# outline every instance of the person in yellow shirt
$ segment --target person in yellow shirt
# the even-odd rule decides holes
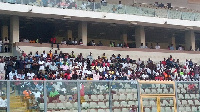
[[[53,54],[51,50],[50,50],[48,54],[52,60]]]
[[[93,79],[89,74],[87,77],[87,80],[93,80]]]

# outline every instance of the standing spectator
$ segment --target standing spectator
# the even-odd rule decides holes
[[[2,51],[2,47],[3,43],[1,39],[0,40],[0,54]]]
[[[51,41],[51,46],[53,50],[53,44],[56,44],[56,38],[54,37],[52,37],[50,41]]]
[[[9,40],[6,36],[4,40],[3,39],[4,48],[4,52],[9,52]]]
[[[118,7],[118,11],[120,8],[121,10],[123,6],[121,1],[119,1]]]

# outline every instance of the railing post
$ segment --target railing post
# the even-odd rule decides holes
[[[175,86],[174,90],[175,88],[175,92],[176,104],[177,112],[179,112],[178,101],[177,86],[177,81],[175,81]]]
[[[137,91],[138,99],[137,98],[138,102],[138,112],[141,112],[141,107],[140,109],[141,105],[140,102],[141,104],[140,99],[140,86],[138,80],[137,82],[137,89],[138,93]]]
[[[97,3],[93,2],[94,7],[93,5],[93,10],[95,13],[95,4]]]
[[[167,19],[169,19],[169,8],[167,11]]]
[[[125,7],[124,13],[127,14],[126,4]]]
[[[47,85],[45,80],[44,83],[44,112],[47,112]]]
[[[113,82],[109,81],[109,106],[110,112],[112,112],[112,96],[111,89],[112,91],[111,85],[112,87],[112,83]]]
[[[7,112],[10,112],[10,81],[5,81],[7,82],[6,87],[7,85],[6,90],[7,103]]]
[[[78,79],[77,84],[77,90],[78,94],[77,92],[78,98],[78,104],[77,102],[78,106],[78,112],[81,112],[81,104],[80,91],[80,81]]]
[[[200,81],[198,81],[199,85],[199,95],[200,93]],[[200,99],[200,96],[199,97]]]

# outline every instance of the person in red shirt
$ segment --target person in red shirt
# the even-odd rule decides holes
[[[188,92],[190,93],[194,93],[194,91],[196,95],[196,88],[194,84],[189,84],[188,87]]]
[[[164,61],[163,59],[162,63],[165,67],[166,63],[166,59],[164,57]]]
[[[56,38],[54,37],[52,37],[50,41],[51,41],[51,46],[53,50],[53,44],[57,43],[56,42]]]

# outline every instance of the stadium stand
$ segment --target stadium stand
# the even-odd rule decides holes
[[[94,0],[0,0],[0,100],[0,112],[199,112],[200,106],[199,94],[200,88],[199,76],[200,68],[199,56],[200,52],[199,25],[200,15],[196,5],[191,3],[200,3],[195,0],[182,0],[179,6],[175,0],[171,3],[165,1],[161,2],[150,0],[145,2],[139,1]],[[181,7],[185,2],[187,7]]]

